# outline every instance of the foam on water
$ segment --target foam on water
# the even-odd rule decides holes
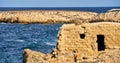
[[[14,41],[18,42],[24,42],[24,40],[18,39]]]
[[[56,43],[52,42],[54,43],[50,42],[46,42],[46,44],[52,46],[56,46]]]

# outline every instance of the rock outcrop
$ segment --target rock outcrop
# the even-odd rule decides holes
[[[64,24],[61,28],[58,34],[58,42],[56,48],[49,54],[45,54],[27,49],[24,50],[24,63],[120,63],[120,38],[120,23],[108,22],[102,22],[98,23],[88,23],[79,25],[71,24]]]
[[[99,14],[97,13],[90,12],[74,11],[49,11],[45,10],[47,11],[41,10],[43,11],[28,10],[30,11],[0,11],[0,22],[4,22],[8,23],[6,22],[13,23],[48,23],[46,24],[53,23],[74,23],[78,24],[85,23],[94,22],[103,21],[107,21],[120,22],[120,17],[119,19],[120,15],[120,11],[108,12]]]
[[[48,10],[44,11],[45,10],[41,11],[35,11],[29,10],[31,11],[0,11],[0,22],[4,22],[17,23],[69,23],[77,21],[76,20],[81,22],[81,20],[88,21],[86,20],[90,20],[98,14],[96,13],[88,12],[84,12],[70,11],[46,11]]]
[[[113,22],[119,22],[120,24],[120,11],[112,11],[114,12],[110,12],[102,13],[97,16],[92,20],[89,22],[99,22],[103,21],[104,23],[104,21]]]

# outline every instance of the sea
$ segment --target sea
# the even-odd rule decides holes
[[[60,28],[63,24],[20,24],[14,23],[16,24],[8,23],[0,23],[0,63],[23,63],[23,50],[26,49],[30,49],[32,50],[41,52],[46,54],[51,52],[56,46],[57,42],[57,35]],[[58,10],[75,11],[84,11],[100,13],[104,13],[111,9],[120,9],[120,7],[0,7],[0,11],[13,11],[20,10],[18,11],[29,10]]]

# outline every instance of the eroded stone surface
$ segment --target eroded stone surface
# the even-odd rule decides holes
[[[101,22],[99,23],[89,23],[79,25],[71,24],[64,24],[61,28],[58,34],[58,43],[55,49],[49,54],[45,54],[38,52],[32,51],[28,49],[27,48],[24,52],[24,63],[120,63],[120,38],[120,23],[108,22]]]
[[[72,23],[79,24],[93,22],[99,22],[101,21],[105,22],[103,21],[114,22],[120,22],[120,17],[119,19],[120,15],[120,11],[109,12],[103,13],[98,14],[98,13],[89,12],[75,11],[43,11],[45,10],[38,11],[33,10],[29,11],[0,11],[0,22],[4,22],[8,23],[6,22],[13,23],[47,23],[45,24],[54,23]]]
[[[32,10],[30,11],[0,11],[0,22],[4,22],[17,23],[67,23],[76,22],[76,20],[80,22],[82,22],[83,19],[86,23],[88,21],[86,20],[91,20],[93,17],[97,15],[97,13],[89,12],[85,12],[71,11],[49,11],[45,10],[47,11],[43,10],[39,11]]]
[[[103,21],[114,22],[120,22],[120,11],[115,11],[111,12],[101,13],[93,19],[93,22],[98,22],[102,21],[105,22]],[[90,22],[92,22],[91,20]]]

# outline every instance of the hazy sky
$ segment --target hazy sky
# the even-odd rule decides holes
[[[110,6],[108,7],[113,6],[119,6],[120,8],[120,0],[0,0],[0,7],[99,7]]]

